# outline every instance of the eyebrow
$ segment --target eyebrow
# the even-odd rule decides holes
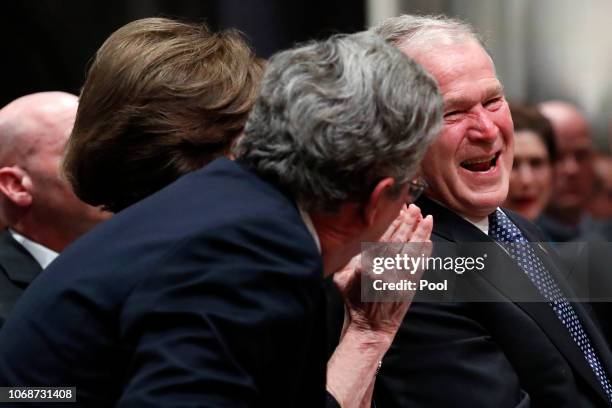
[[[444,105],[445,109],[451,107],[457,107],[470,106],[475,103],[473,99],[467,98],[458,97],[454,98],[444,99]],[[499,84],[486,90],[484,100],[488,99],[495,96],[504,96],[504,90],[503,85]]]

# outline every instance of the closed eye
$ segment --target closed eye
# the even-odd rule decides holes
[[[460,110],[453,110],[445,113],[444,114],[444,118],[446,119],[450,119],[459,115],[464,112]]]
[[[500,108],[502,104],[503,100],[503,96],[497,96],[499,97],[495,97],[488,100],[483,104],[487,109],[492,110],[496,110]]]

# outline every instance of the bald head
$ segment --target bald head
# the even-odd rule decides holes
[[[0,219],[10,227],[28,238],[57,251],[58,251],[107,216],[99,210],[86,205],[76,198],[68,184],[60,175],[60,165],[64,150],[74,123],[78,102],[77,96],[62,92],[42,92],[21,97],[0,109]]]
[[[553,199],[550,204],[547,212],[556,219],[567,224],[578,224],[587,206],[593,187],[593,174],[592,161],[593,149],[590,129],[584,116],[575,106],[563,101],[548,101],[539,105],[540,112],[551,121],[555,134],[555,138],[558,150],[558,157],[555,164],[555,179],[553,185]]]
[[[13,101],[0,110],[0,165],[5,166],[28,159],[32,149],[34,149],[41,143],[55,142],[60,139],[64,142],[68,138],[75,119],[78,102],[77,97],[71,94],[62,92],[42,92],[23,96]]]
[[[556,137],[559,142],[564,141],[569,138],[581,138],[590,145],[591,139],[590,129],[587,121],[581,111],[575,106],[563,101],[554,100],[545,102],[539,105],[540,112],[548,118],[551,122],[555,131]]]

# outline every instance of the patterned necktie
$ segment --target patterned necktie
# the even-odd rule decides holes
[[[489,215],[489,236],[501,244],[524,271],[542,295],[547,299],[555,314],[569,332],[572,338],[581,350],[586,360],[598,379],[608,397],[612,402],[612,387],[600,361],[573,307],[568,301],[555,281],[520,230],[501,210],[497,209],[495,213]]]

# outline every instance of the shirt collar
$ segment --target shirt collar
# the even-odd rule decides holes
[[[317,233],[311,218],[307,212],[298,204],[298,208],[302,219],[308,230],[312,236],[315,243],[320,254],[322,252],[321,248],[321,244]]]
[[[486,235],[488,235],[489,229],[489,221],[488,217],[484,217],[483,219],[476,221],[471,220],[460,214],[459,213],[460,216],[480,230]]]
[[[9,228],[9,231],[13,238],[23,246],[32,256],[40,265],[44,269],[60,254],[46,247],[31,240],[16,232]]]

